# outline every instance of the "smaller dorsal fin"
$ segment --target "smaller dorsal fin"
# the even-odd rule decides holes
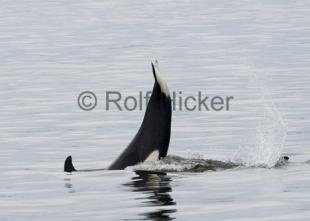
[[[70,156],[68,156],[65,161],[64,166],[64,171],[67,172],[71,172],[76,171],[76,170],[73,165],[72,162],[72,157]]]

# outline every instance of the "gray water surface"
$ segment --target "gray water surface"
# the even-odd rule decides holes
[[[22,0],[2,1],[0,9],[0,209],[0,220],[142,220],[201,220],[258,221],[310,220],[310,162],[310,143],[309,139],[310,127],[310,74],[310,2],[305,0],[220,1],[162,1],[62,0],[56,1]],[[126,95],[136,96],[138,92],[152,90],[153,80],[150,63],[154,59],[158,59],[164,77],[168,82],[171,91],[181,91],[186,95],[195,95],[199,90],[210,96],[234,96],[230,111],[177,111],[173,112],[172,133],[169,154],[184,157],[243,162],[246,167],[199,173],[174,172],[165,174],[137,173],[131,168],[124,171],[103,171],[69,174],[63,173],[63,163],[67,155],[72,155],[76,167],[81,169],[105,168],[120,154],[136,133],[144,115],[143,111],[119,111],[115,108],[107,113],[105,109],[105,91],[110,90],[119,91]],[[77,104],[78,94],[86,90],[92,90],[98,97],[98,106],[92,111],[82,111]],[[290,155],[290,164],[280,168],[272,168],[276,157]]]

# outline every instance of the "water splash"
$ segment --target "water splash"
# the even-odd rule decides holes
[[[198,158],[184,158],[177,156],[168,156],[163,159],[159,161],[152,162],[140,164],[132,167],[128,168],[129,170],[142,171],[147,171],[168,172],[197,172],[214,171],[226,169],[231,169],[240,166],[239,164],[214,160]]]
[[[241,145],[232,160],[246,166],[261,166],[265,167],[270,168],[276,165],[281,156],[285,141],[287,133],[287,124],[285,119],[281,112],[279,111],[274,103],[270,94],[266,87],[259,81],[255,74],[254,78],[260,87],[261,93],[261,99],[263,102],[263,115],[257,128],[255,133],[247,135],[247,137],[243,145]]]
[[[184,172],[197,173],[209,171],[217,171],[238,168],[243,168],[247,165],[240,163],[228,161],[221,161],[209,159],[195,158],[185,158],[177,156],[168,156],[163,159],[158,161],[143,163],[130,167],[126,168],[126,170],[135,171],[146,171],[154,173],[180,172]],[[289,157],[285,156],[283,157],[277,158],[275,163],[272,167],[278,168],[287,165],[289,161]],[[266,164],[257,164],[256,167],[266,167]],[[253,167],[253,165],[251,164],[248,166]]]

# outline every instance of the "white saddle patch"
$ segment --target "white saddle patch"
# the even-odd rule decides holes
[[[153,162],[158,160],[159,158],[159,152],[160,151],[156,150],[154,151],[148,156],[144,162],[146,163],[149,162]]]

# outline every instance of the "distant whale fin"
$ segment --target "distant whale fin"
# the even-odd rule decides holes
[[[71,172],[69,173],[76,171],[76,170],[73,165],[72,162],[72,157],[70,156],[68,156],[65,161],[64,166],[64,172]]]
[[[157,61],[156,63],[152,63],[152,70],[155,81],[151,97],[146,110],[143,121],[137,134],[128,146],[109,168],[111,170],[120,170],[125,168],[146,161],[157,160],[166,156],[168,151],[170,140],[171,128],[172,108],[170,94],[168,86],[165,80],[160,75]]]

